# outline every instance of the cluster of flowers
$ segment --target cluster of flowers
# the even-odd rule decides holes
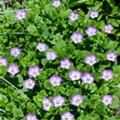
[[[71,81],[82,80],[82,82],[88,84],[92,84],[94,81],[94,76],[89,72],[83,74],[79,71],[75,69],[73,69],[68,75]],[[60,107],[60,106],[64,105],[65,99],[65,98],[60,95],[57,95],[51,100],[48,98],[47,97],[43,99],[43,109],[47,111],[49,111],[50,107],[52,106],[56,107]],[[40,75],[40,70],[39,66],[30,66],[28,72],[30,78],[26,79],[24,82],[24,88],[29,89],[33,89],[36,83],[31,77],[38,77],[36,76]],[[76,95],[73,95],[71,100],[70,103],[70,104],[75,106],[79,106],[84,100],[83,96],[80,94]],[[54,74],[49,79],[50,84],[53,86],[60,86],[62,82],[62,78],[61,77]],[[92,66],[99,61],[98,60],[95,55],[87,55],[84,61],[87,64],[91,66]],[[106,81],[107,81],[113,78],[113,74],[112,70],[109,70],[105,69],[102,71],[101,78],[103,79]],[[72,62],[67,58],[60,60],[60,68],[65,69],[70,69]],[[10,64],[7,70],[12,76],[13,78],[19,71],[19,69],[17,65],[15,64]],[[108,105],[112,103],[113,102],[113,98],[112,95],[104,95],[101,100],[102,103],[106,105]],[[10,49],[10,54],[15,57],[17,57],[20,55],[21,51],[18,47],[15,47]],[[114,52],[108,52],[106,56],[107,60],[114,62],[116,60],[117,56]],[[47,46],[46,45],[45,43],[39,43],[36,45],[36,49],[37,49],[41,52],[46,51]],[[46,59],[49,60],[53,60],[57,58],[57,56],[53,51],[51,52],[46,52]],[[70,112],[67,111],[61,115],[61,119],[63,120],[66,118],[68,118],[68,120],[71,118],[75,118],[74,117]],[[3,65],[7,65],[8,63],[6,58],[0,58],[0,66]],[[28,115],[27,114],[26,119],[29,120],[28,118],[36,119],[36,115]]]
[[[43,109],[47,111],[49,111],[49,110],[51,106],[58,107],[63,106],[65,102],[65,98],[60,95],[55,96],[51,101],[48,97],[45,97],[43,100]],[[72,95],[72,99],[70,100],[70,104],[77,107],[84,102],[84,97],[80,94],[76,94],[78,95]],[[101,100],[101,102],[105,104],[106,106],[113,103],[113,96],[111,95],[104,95]],[[61,115],[62,120],[67,120],[65,119],[72,120],[74,118],[74,114],[73,116],[69,111],[67,111]]]
[[[93,75],[89,72],[83,74],[79,71],[75,69],[73,69],[68,75],[71,80],[74,81],[81,79],[83,83],[92,84],[94,81],[94,79]],[[31,77],[36,77],[41,74],[39,66],[30,66],[28,71],[28,75]],[[90,66],[92,66],[98,62],[98,60],[95,55],[87,55],[84,61],[84,62]],[[112,70],[108,69],[104,69],[102,72],[101,77],[102,78],[106,81],[107,81],[113,78],[113,74]],[[49,81],[52,86],[60,86],[62,82],[62,78],[58,76],[54,75],[49,79]],[[65,58],[60,60],[60,68],[65,69],[70,69],[72,63],[69,58]],[[15,64],[10,64],[7,70],[11,75],[13,77],[20,71],[17,65]],[[33,89],[33,88],[35,85],[35,81],[34,81],[30,78],[24,81],[24,87],[28,89]],[[111,51],[106,54],[107,61],[108,60],[114,62],[116,61],[117,56],[115,52]],[[57,58],[57,54],[53,51],[48,51],[50,52],[46,52],[46,59],[49,60],[55,60]],[[10,54],[14,56],[14,57],[18,57],[20,55],[21,51],[18,47],[15,47],[10,49]],[[37,49],[41,52],[46,51],[47,46],[46,45],[45,43],[39,43],[36,45],[36,49]],[[4,58],[0,58],[0,66],[2,65],[6,65],[8,64],[7,59],[3,57]]]
[[[48,97],[47,99],[47,97],[43,99],[43,109],[47,111],[49,111],[49,110],[54,104],[54,108],[55,106],[56,108],[64,105],[65,101],[65,98],[60,95],[55,96],[51,101]],[[80,94],[76,94],[78,95],[72,95],[72,100],[71,98],[70,104],[77,107],[82,103],[83,103],[84,99],[82,95]],[[68,111],[65,111],[61,116],[61,120],[72,120],[74,119],[74,115]],[[106,105],[108,105],[112,103],[113,101],[113,97],[110,95],[104,95],[101,100],[103,104],[104,103]],[[29,114],[27,115],[26,116],[26,120],[37,120],[37,119],[36,115],[33,115]]]
[[[87,84],[91,84],[93,83],[95,78],[94,77],[90,72],[87,72],[83,74],[79,71],[75,69],[73,69],[68,75],[71,81],[82,80],[83,83]],[[32,77],[36,77],[41,74],[40,67],[36,65],[37,66],[30,66],[28,70],[28,72],[29,78],[24,81],[24,85],[23,85],[25,89],[33,89],[36,83],[32,78]],[[43,102],[43,109],[47,111],[49,111],[49,110],[51,106],[58,107],[63,106],[65,102],[65,98],[60,95],[56,95],[51,101],[48,97],[46,97],[42,100]],[[49,60],[54,60],[58,57],[56,53],[53,51],[47,51],[47,45],[44,43],[39,43],[36,45],[36,49],[40,52],[46,52],[46,59]],[[75,106],[79,106],[84,100],[83,96],[80,94],[76,94],[78,95],[73,95],[71,100],[70,103],[70,104]],[[61,77],[54,74],[49,79],[50,84],[53,86],[60,86],[62,83],[62,79]],[[80,43],[83,41],[83,34],[76,31],[70,37],[70,38],[75,44]],[[92,66],[98,62],[99,60],[95,57],[97,56],[93,54],[91,55],[87,55],[84,61],[84,62],[90,66]],[[107,81],[113,78],[114,75],[113,74],[112,70],[108,69],[104,69],[101,74],[101,78]],[[65,58],[60,60],[60,68],[69,70],[72,64],[72,63],[69,58]],[[7,72],[11,74],[12,78],[13,77],[20,71],[17,65],[15,64],[10,64],[7,69]],[[18,10],[15,15],[15,19],[16,18],[19,20],[25,19],[26,17],[27,11],[24,9],[20,10]],[[113,100],[113,96],[111,95],[104,95],[101,100],[102,103],[106,105],[112,104]],[[115,62],[117,58],[118,55],[113,51],[109,51],[106,55],[106,59],[110,61]],[[89,26],[86,30],[85,32],[89,37],[97,34],[97,28],[93,26]],[[16,58],[17,57],[21,54],[21,49],[17,47],[15,47],[10,49],[10,54]],[[67,111],[61,115],[61,119],[64,120],[72,120],[74,119],[74,115],[73,115],[68,111]],[[78,19],[79,17],[78,13],[74,10],[69,14],[69,18],[71,22],[72,22]],[[113,27],[109,22],[108,24],[104,25],[104,32],[108,34],[110,34],[114,28]],[[93,19],[98,17],[99,15],[98,11],[96,10],[92,10],[89,12],[89,16]],[[0,66],[4,65],[7,66],[8,64],[7,59],[3,57],[4,58],[0,58]],[[36,115],[33,115],[29,114],[27,115],[26,116],[26,120],[37,120],[37,119]],[[61,1],[59,0],[54,0],[53,2],[53,6],[58,7],[61,5]]]
[[[71,40],[72,39],[74,43],[79,43],[83,41],[83,34],[79,33],[80,32],[76,32],[71,36]],[[27,10],[25,9],[20,9],[22,10],[18,10],[15,15],[15,18],[19,20],[25,19],[26,18]],[[93,26],[89,26],[86,30],[85,33],[89,36],[93,36],[97,34],[97,28]],[[72,11],[69,15],[69,18],[71,22],[76,21],[79,17],[79,16],[76,10]],[[104,32],[108,34],[110,34],[114,28],[111,23],[107,23],[109,24],[104,25]],[[99,15],[98,11],[96,10],[92,10],[89,12],[89,16],[93,19],[98,17]],[[61,5],[61,1],[59,0],[54,0],[53,2],[53,6],[58,7]]]

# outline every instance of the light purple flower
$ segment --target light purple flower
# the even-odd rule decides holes
[[[40,70],[39,66],[30,66],[28,72],[29,76],[36,77],[40,75]]]
[[[50,82],[52,86],[60,86],[62,81],[62,78],[56,75],[54,75],[49,79],[49,83]]]
[[[85,32],[89,37],[92,36],[96,35],[97,33],[97,28],[93,26],[89,26],[86,30]]]
[[[18,47],[15,47],[10,49],[10,54],[15,57],[18,57],[20,55],[21,51]]]
[[[101,100],[102,103],[107,106],[108,105],[113,103],[113,96],[111,95],[104,95]]]
[[[0,66],[7,66],[7,62],[8,63],[6,58],[2,57],[1,59],[0,57]]]
[[[109,52],[108,52],[106,56],[107,60],[114,62],[116,61],[117,55],[115,52],[111,51]]]
[[[52,4],[54,5],[52,6],[59,7],[61,5],[61,1],[59,0],[54,0]]]
[[[60,95],[55,96],[52,100],[52,104],[53,102],[54,107],[58,107],[63,106],[65,102],[65,98]]]
[[[68,75],[71,80],[74,81],[79,80],[81,77],[81,72],[75,69],[73,69]]]
[[[102,72],[101,77],[106,81],[107,81],[113,78],[113,74],[112,70],[109,69],[109,70],[104,69]]]
[[[45,97],[42,101],[43,105],[43,109],[46,111],[50,111],[49,110],[52,106],[53,105],[51,100],[49,98]]]
[[[71,98],[70,104],[74,106],[79,106],[82,102],[83,104],[84,99],[82,95],[80,94],[76,94],[78,95],[72,95],[72,100]]]
[[[83,41],[83,34],[82,34],[78,32],[74,32],[71,36],[70,39],[71,37],[71,39],[75,44],[80,43]]]
[[[69,18],[71,22],[72,22],[78,19],[79,16],[76,10],[73,11],[69,14]]]
[[[57,58],[57,54],[53,51],[48,51],[50,52],[46,52],[46,59],[49,60],[55,60]]]
[[[67,69],[69,69],[71,66],[71,61],[67,58],[63,59],[61,59],[60,62],[60,68]]]
[[[68,111],[64,112],[61,116],[61,120],[73,120],[74,119],[74,115],[72,114]]]
[[[26,116],[26,120],[37,120],[37,116],[32,114],[27,114]]]
[[[36,83],[35,81],[30,78],[29,78],[25,80],[24,83],[24,88],[27,89],[33,89]]]
[[[83,74],[81,78],[81,79],[83,83],[92,84],[94,82],[94,78],[92,74],[88,72],[84,74]]]
[[[112,25],[113,24],[107,23],[109,24],[104,25],[104,32],[108,34],[110,34],[114,28]]]
[[[98,61],[95,55],[87,55],[84,62],[89,65],[92,66],[98,62]]]
[[[13,78],[19,71],[19,69],[17,65],[15,64],[10,64],[8,67],[7,72],[11,74]]]
[[[96,10],[91,10],[89,14],[89,15],[93,20],[93,18],[97,18],[99,15],[98,11]]]
[[[19,20],[25,19],[26,17],[26,13],[28,12],[24,9],[20,9],[22,10],[18,10],[15,15],[15,18]]]
[[[39,43],[36,45],[36,49],[37,49],[41,52],[48,50],[47,49],[47,47],[45,43]]]

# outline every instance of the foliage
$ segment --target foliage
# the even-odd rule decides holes
[[[48,0],[27,0],[21,3],[17,2],[13,2],[12,5],[7,5],[4,14],[2,14],[2,7],[0,14],[0,57],[5,57],[8,61],[8,65],[12,63],[19,65],[20,72],[16,76],[12,77],[10,75],[7,71],[7,66],[0,66],[0,76],[4,77],[7,80],[19,89],[21,92],[18,91],[8,84],[6,84],[0,77],[0,108],[6,112],[0,112],[0,120],[25,120],[25,115],[29,113],[32,114],[36,114],[39,120],[59,120],[62,113],[66,111],[70,111],[75,116],[75,120],[120,120],[120,117],[115,114],[115,109],[119,107],[119,90],[117,86],[120,82],[120,63],[117,59],[114,63],[106,60],[106,53],[110,51],[114,51],[118,56],[118,60],[120,53],[120,42],[119,44],[120,36],[120,13],[119,2],[112,0],[102,0],[104,1],[96,0],[61,0],[62,5],[57,8],[52,5],[52,1]],[[47,97],[52,98],[59,94],[60,94],[66,98],[65,105],[61,107],[57,108],[51,108],[48,112],[43,110],[42,105],[42,98]],[[95,79],[94,83],[90,85],[82,83],[81,80],[75,81],[71,81],[68,75],[71,70],[75,68],[83,73],[90,72],[94,75]],[[27,72],[29,67],[33,65],[39,65],[41,70],[41,74],[33,79],[37,82],[33,90],[27,90],[23,88],[24,80],[28,78],[29,76]],[[46,51],[54,50],[58,56],[56,60],[52,61],[46,60],[45,52],[39,52],[35,47],[38,42],[46,43],[48,50]],[[78,107],[71,106],[69,102],[73,94],[79,94],[79,93],[83,95],[85,101]],[[108,81],[104,81],[101,77],[101,73],[103,69],[112,69],[114,76],[113,80]],[[74,44],[70,37],[74,31],[78,31],[83,34],[83,43]],[[96,54],[98,61],[94,66],[90,66],[84,63],[85,57],[89,54]],[[49,82],[49,78],[54,74],[59,76],[63,79],[61,86],[53,87]],[[69,58],[73,64],[69,70],[62,69],[59,67],[61,58]],[[14,16],[17,10],[21,8],[22,5],[27,11],[27,17],[24,19],[19,21]],[[101,103],[101,99],[104,94],[109,94],[113,95],[114,101],[111,105],[107,106]],[[90,37],[86,36],[85,30],[90,26],[95,26],[98,30],[97,35]],[[16,58],[10,55],[10,49],[17,46],[21,49],[21,54]],[[79,17],[77,21],[71,22],[68,17],[72,10],[77,10]],[[103,26],[108,23],[110,23],[115,27],[111,34],[104,33]],[[99,18],[91,19],[88,14],[91,9],[95,9],[99,11]],[[26,98],[29,97],[30,99]]]

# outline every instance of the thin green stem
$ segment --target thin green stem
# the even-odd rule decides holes
[[[6,113],[6,111],[0,108],[0,112],[2,112]]]
[[[20,90],[15,86],[12,84],[7,80],[1,76],[0,75],[0,79],[1,79],[8,84],[18,91],[18,92],[24,96],[29,100],[31,99],[27,96]]]

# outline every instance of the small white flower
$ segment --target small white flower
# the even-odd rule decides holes
[[[36,45],[36,49],[37,49],[41,52],[48,50],[47,49],[47,47],[45,43],[39,43]]]
[[[52,104],[53,102],[54,107],[58,107],[63,106],[65,102],[65,98],[60,95],[55,96],[52,100]]]
[[[112,70],[109,69],[109,70],[104,69],[102,72],[101,77],[102,78],[106,81],[107,81],[113,78],[113,74]]]
[[[98,62],[98,61],[95,55],[87,55],[85,59],[85,63],[91,66],[92,66],[96,63]]]
[[[52,6],[59,7],[61,4],[60,0],[54,0],[52,4],[54,5]]]
[[[73,69],[68,75],[71,80],[74,81],[79,80],[81,77],[81,72],[77,70]]]
[[[49,60],[55,60],[57,58],[57,54],[53,51],[49,51],[51,52],[46,52],[46,59]]]
[[[106,56],[107,60],[114,62],[116,61],[117,56],[115,52],[111,51],[109,52],[108,52]]]
[[[99,14],[97,10],[91,10],[89,14],[90,17],[92,18],[96,18],[100,15]]]
[[[49,110],[52,105],[52,103],[50,99],[46,97],[42,100],[43,105],[43,109],[46,111],[50,111]]]
[[[69,15],[69,18],[71,22],[76,21],[77,20],[79,16],[76,10],[72,11]]]
[[[105,105],[107,106],[108,105],[113,103],[113,96],[111,95],[104,95],[102,98],[101,102]]]

